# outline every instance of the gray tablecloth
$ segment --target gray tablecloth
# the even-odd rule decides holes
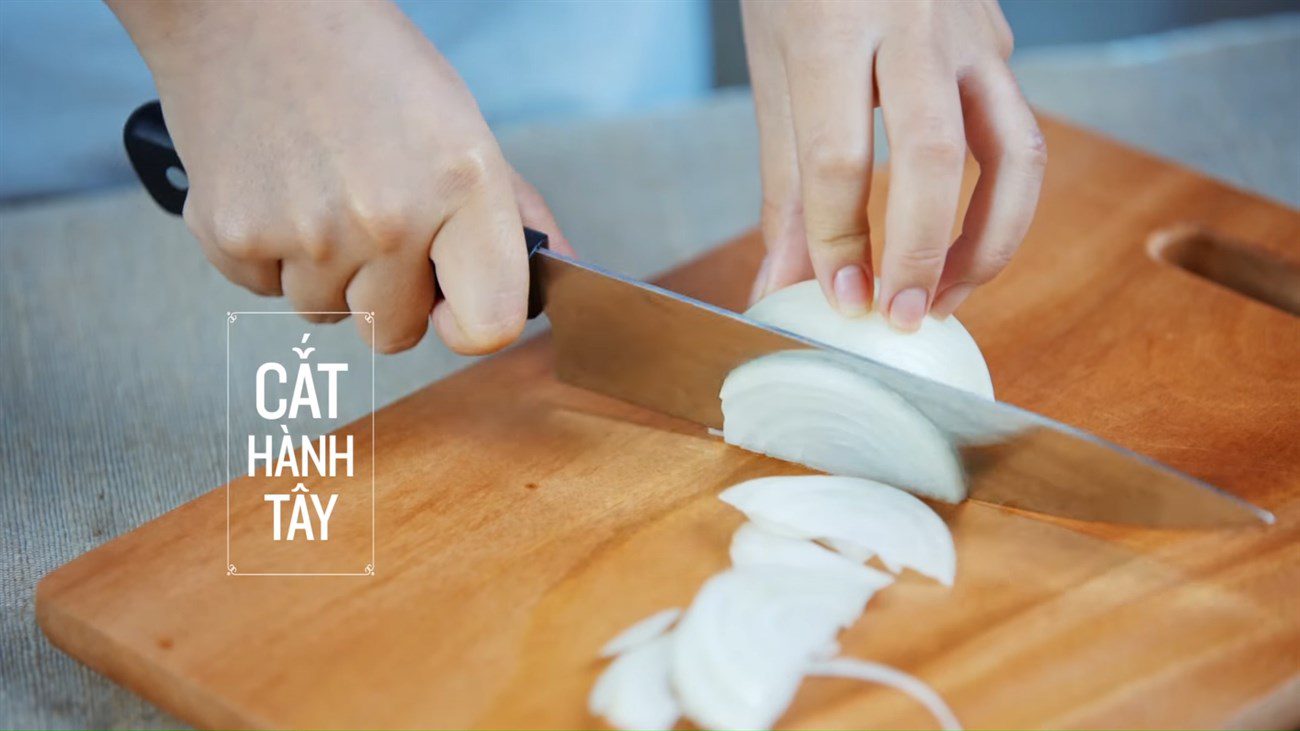
[[[71,558],[222,483],[224,432],[224,312],[273,306],[226,283],[206,264],[179,222],[159,214],[138,190],[15,208],[0,211],[0,412],[0,727],[161,727],[179,723],[52,648],[39,633],[33,617],[33,587],[41,576]],[[1255,191],[1300,207],[1300,14],[1229,24],[1109,45],[1035,52],[1017,58],[1017,69],[1030,100],[1045,109]],[[540,187],[585,256],[639,277],[664,269],[755,223],[759,199],[755,130],[748,96],[738,90],[694,106],[634,119],[503,130],[503,146],[520,171]],[[384,404],[467,363],[430,340],[404,355],[379,359],[376,400]],[[349,325],[321,331],[324,341],[363,356]],[[346,401],[340,420],[364,414],[369,401]]]

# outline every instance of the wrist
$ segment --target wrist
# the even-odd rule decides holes
[[[170,77],[181,74],[194,65],[214,56],[219,48],[237,43],[256,9],[243,2],[216,2],[176,0],[104,0],[126,30],[160,86]]]

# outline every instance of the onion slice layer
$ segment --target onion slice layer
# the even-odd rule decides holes
[[[605,644],[600,651],[600,656],[607,658],[616,656],[656,638],[664,634],[680,616],[681,610],[677,608],[669,608],[649,616],[628,627]]]
[[[799,686],[809,663],[822,656],[840,629],[856,620],[874,590],[871,581],[854,581],[842,573],[769,566],[735,567],[712,577],[703,586],[673,632],[672,683],[684,714],[704,728],[731,729],[770,728],[785,710]]]
[[[671,643],[670,636],[659,636],[631,649],[615,658],[598,679],[589,696],[588,707],[593,715],[603,716],[611,725],[621,729],[667,730],[673,728],[681,714],[679,706],[670,685]]]
[[[875,555],[893,572],[909,567],[948,586],[954,581],[956,566],[955,551],[951,535],[941,518],[917,498],[907,493],[870,480],[830,476],[761,477],[738,484],[720,494],[721,499],[744,513],[750,520],[768,531],[794,538],[822,540],[850,558],[861,561]]]
[[[873,592],[882,589],[894,581],[892,576],[862,564],[808,540],[797,539],[771,532],[752,522],[747,522],[740,527],[733,536],[730,548],[730,556],[734,566],[783,566],[789,568],[845,574],[851,580],[865,581],[871,585]]]
[[[848,678],[887,685],[908,694],[926,707],[946,731],[958,731],[962,728],[958,719],[941,697],[928,685],[916,677],[888,665],[854,658],[841,657],[814,663],[809,669],[810,675]]]
[[[874,479],[947,502],[958,502],[966,496],[965,479],[959,458],[949,438],[902,397],[862,371],[862,365],[835,354],[809,350],[772,353],[743,364],[727,375],[720,393],[724,422],[724,439],[730,444],[832,474]]]

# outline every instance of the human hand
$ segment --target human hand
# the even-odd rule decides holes
[[[310,313],[375,312],[373,347],[384,353],[412,348],[424,336],[429,322],[451,349],[468,355],[493,351],[515,340],[526,321],[528,270],[522,231],[524,224],[550,234],[553,249],[572,253],[540,196],[507,163],[463,82],[423,35],[389,3],[138,3],[111,3],[141,49],[154,74],[169,127],[191,182],[183,216],[210,261],[229,279],[263,295],[285,295],[309,321],[337,321],[347,315]],[[371,327],[357,328],[368,341]]]
[[[753,298],[815,275],[830,303],[846,314],[862,314],[875,302],[899,330],[915,330],[927,312],[943,318],[959,306],[975,287],[992,279],[1008,262],[1028,230],[1042,182],[1047,150],[1036,122],[1006,62],[1013,38],[995,0],[838,2],[834,0],[745,0],[742,13],[760,136],[763,191],[762,230],[768,253],[753,289]],[[873,106],[881,105],[890,148],[890,186],[880,267],[880,292],[874,292],[867,205],[873,157]],[[981,172],[956,242],[950,238],[957,210],[967,142]]]

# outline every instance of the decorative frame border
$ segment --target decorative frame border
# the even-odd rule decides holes
[[[375,439],[375,349],[371,346],[371,453],[370,457],[371,471],[371,551],[370,562],[359,572],[266,572],[240,573],[231,559],[230,539],[231,535],[231,485],[233,478],[230,461],[231,449],[230,382],[231,369],[230,358],[230,329],[240,315],[342,315],[363,317],[372,329],[370,343],[374,343],[374,312],[328,311],[297,312],[292,311],[227,311],[226,316],[226,483],[226,576],[371,576],[375,575],[376,555],[376,540]]]

